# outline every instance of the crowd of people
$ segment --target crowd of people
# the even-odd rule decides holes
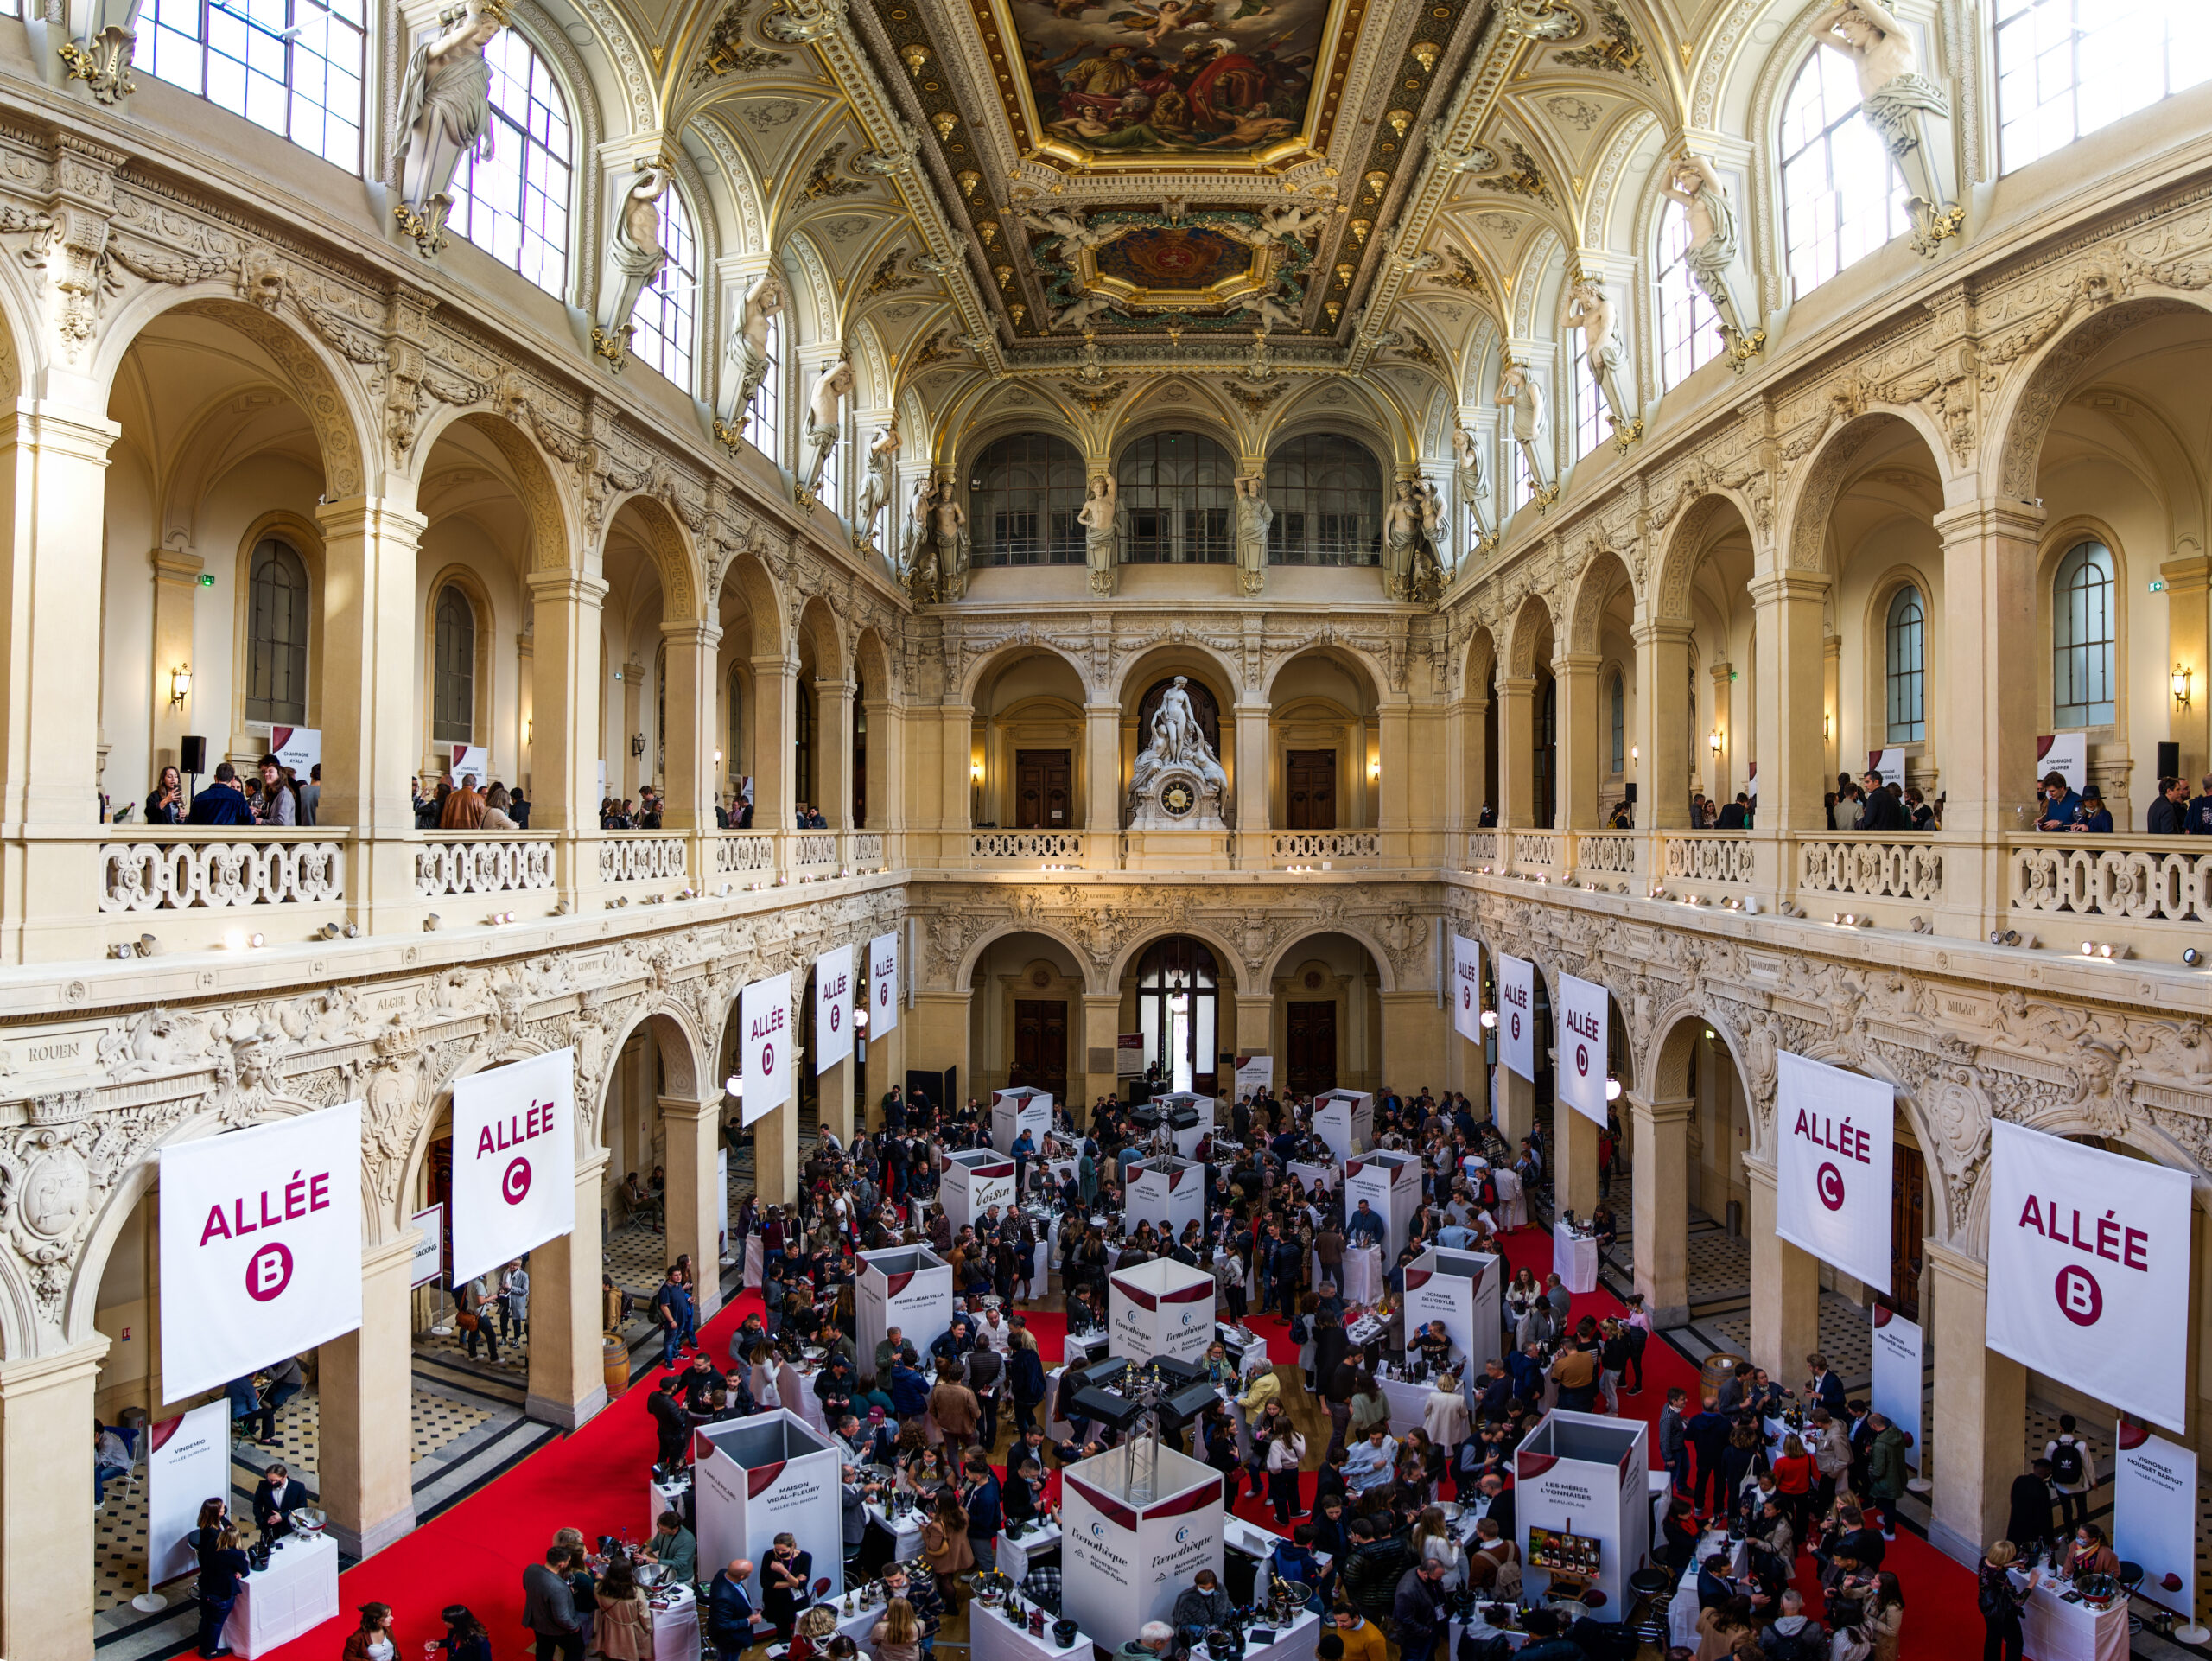
[[[140,809],[143,823],[149,825],[262,826],[315,826],[321,788],[321,766],[315,765],[303,782],[293,767],[267,754],[245,775],[228,760],[218,762],[208,784],[195,792],[188,789],[177,767],[164,766]],[[105,792],[101,794],[103,822],[127,823],[132,810],[129,803],[111,813]]]

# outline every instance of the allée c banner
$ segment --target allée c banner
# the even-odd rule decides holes
[[[452,1276],[456,1283],[471,1280],[575,1228],[576,1123],[574,1098],[575,1051],[570,1047],[457,1079],[453,1090],[453,1155]]]

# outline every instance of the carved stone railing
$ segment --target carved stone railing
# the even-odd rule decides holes
[[[1515,867],[1558,868],[1563,862],[1565,838],[1557,832],[1515,830],[1511,836],[1512,858]]]
[[[342,902],[345,898],[345,850],[327,829],[297,831],[219,828],[198,831],[166,830],[159,841],[103,843],[100,910],[105,913]]]
[[[1927,837],[1910,840],[1843,837],[1802,840],[1797,845],[1796,880],[1800,893],[1852,894],[1866,897],[1939,901],[1943,894],[1944,850]]]
[[[1748,834],[1738,831],[1682,830],[1665,833],[1662,870],[1666,877],[1748,885],[1753,878],[1753,854]]]
[[[1638,842],[1635,837],[1617,832],[1581,834],[1576,837],[1574,862],[1579,872],[1624,875],[1635,874],[1638,865]]]
[[[1356,830],[1274,832],[1271,837],[1271,859],[1279,864],[1320,862],[1330,864],[1373,862],[1381,856],[1381,837],[1377,832]]]
[[[1470,869],[1483,866],[1496,866],[1503,862],[1503,838],[1500,832],[1492,828],[1469,832],[1467,837],[1466,863]]]
[[[1046,830],[999,830],[971,832],[970,854],[971,860],[1023,862],[1079,861],[1084,856],[1084,836],[1080,832]]]
[[[496,832],[479,837],[461,837],[424,843],[415,850],[416,891],[422,897],[551,889],[556,882],[553,833],[518,837]]]
[[[813,875],[835,873],[839,868],[839,836],[834,831],[793,832],[788,843],[791,873]]]
[[[652,831],[626,832],[607,832],[599,846],[598,872],[601,883],[680,879],[686,875],[687,865],[685,838]]]
[[[847,866],[856,872],[873,871],[884,867],[886,843],[881,832],[854,831],[847,833],[849,850],[846,862]]]
[[[715,874],[721,876],[760,875],[765,876],[772,875],[774,868],[774,844],[772,837],[766,833],[734,831],[717,835],[713,841]]]
[[[2201,923],[2212,920],[2212,849],[2183,838],[2118,838],[2109,836],[2082,835],[2010,839],[2006,858],[2008,899],[2012,910],[2031,913],[2094,915],[2129,920]]]

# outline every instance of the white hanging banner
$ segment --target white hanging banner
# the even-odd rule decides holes
[[[874,938],[869,944],[868,957],[870,987],[870,1037],[880,1040],[898,1027],[900,997],[899,977],[898,934],[894,932]]]
[[[461,1284],[499,1268],[544,1242],[570,1233],[575,1226],[575,1049],[568,1047],[460,1078],[453,1089],[453,1196],[451,1276]]]
[[[2187,1328],[2174,1313],[2190,1308],[2191,1183],[2185,1173],[1998,1121],[1992,1127],[1986,1342],[1995,1350],[2125,1411],[2176,1429],[2184,1427],[2187,1397]]]
[[[1484,1007],[1481,990],[1479,944],[1467,936],[1453,935],[1452,980],[1453,992],[1452,1018],[1455,1029],[1466,1040],[1479,1045],[1483,1041],[1481,1017]]]
[[[1784,1051],[1777,1053],[1777,1234],[1883,1294],[1891,1294],[1895,1091],[1891,1085]]]
[[[740,998],[741,1036],[739,1052],[742,1124],[749,1126],[791,1098],[790,973],[786,972],[745,986]]]
[[[159,1155],[162,1350],[164,1389],[172,1400],[213,1388],[359,1328],[361,1320],[360,1103],[352,1103],[162,1149]],[[37,1193],[35,1165],[28,1193]]]
[[[853,1050],[853,947],[847,945],[824,954],[817,960],[815,970],[815,1035],[816,1068],[817,1075],[850,1057]]]
[[[1235,1091],[1236,1100],[1243,1100],[1256,1092],[1272,1090],[1274,1079],[1274,1059],[1271,1055],[1238,1054],[1235,1065]]]
[[[276,755],[281,764],[293,768],[299,781],[303,784],[309,782],[312,770],[322,759],[320,729],[272,724],[270,751]]]
[[[1534,965],[1529,962],[1502,953],[1497,955],[1499,1056],[1503,1066],[1532,1083],[1535,1079],[1534,1021]]]
[[[1924,1388],[1923,1334],[1920,1325],[1879,1304],[1872,1310],[1872,1407],[1899,1429],[1907,1438],[1905,1464],[1916,1471],[1925,1468],[1921,1449],[1921,1422]]]
[[[419,1232],[410,1266],[410,1289],[440,1282],[443,1276],[444,1206],[440,1203],[410,1215],[410,1222]]]
[[[141,1434],[149,1438],[146,1453],[149,1590],[197,1569],[199,1559],[185,1537],[197,1525],[200,1508],[208,1499],[226,1497],[232,1490],[228,1398],[219,1398],[177,1417],[143,1427]]]
[[[2193,1450],[2154,1435],[2142,1427],[2122,1421],[2117,1427],[2112,1545],[2122,1561],[2140,1564],[2145,1571],[2137,1594],[2195,1621],[2197,1518],[2197,1458]]]
[[[1609,995],[1606,987],[1562,973],[1559,979],[1555,1068],[1555,1090],[1558,1098],[1603,1127],[1607,1122],[1606,1085],[1608,1078]]]

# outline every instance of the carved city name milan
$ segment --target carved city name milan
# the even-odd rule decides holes
[[[2150,1237],[2145,1231],[2118,1224],[2114,1209],[2092,1220],[2088,1240],[2082,1237],[2082,1211],[2077,1206],[2063,1212],[2061,1202],[2053,1200],[2040,1203],[2031,1193],[2026,1199],[2017,1226],[2038,1233],[2051,1242],[2148,1274],[2152,1269],[2147,1251]]]
[[[1792,1134],[1815,1145],[1864,1164],[1872,1164],[1870,1133],[1866,1129],[1855,1125],[1848,1116],[1840,1118],[1801,1109],[1796,1115]]]
[[[554,1128],[554,1110],[552,1103],[535,1100],[525,1111],[486,1123],[480,1129],[476,1152],[476,1157],[503,1152],[550,1132]]]
[[[271,1212],[270,1190],[264,1188],[257,1193],[254,1210],[257,1220],[249,1221],[245,1197],[232,1199],[228,1217],[221,1202],[211,1206],[199,1243],[203,1247],[213,1238],[235,1238],[329,1207],[331,1175],[323,1172],[306,1179],[297,1170],[279,1193],[280,1206]]]

